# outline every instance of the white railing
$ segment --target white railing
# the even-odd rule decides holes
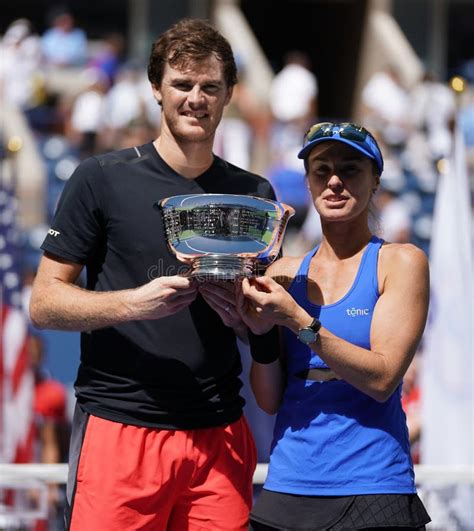
[[[34,523],[39,519],[46,519],[48,514],[47,498],[48,494],[48,484],[64,484],[67,480],[68,464],[0,464],[0,529],[11,531],[34,529]],[[471,525],[474,520],[474,467],[466,467],[415,465],[415,475],[419,494],[432,519],[432,523],[428,525],[428,529],[450,531],[472,529]],[[267,464],[262,463],[257,465],[253,480],[255,485],[263,484],[267,474]],[[19,502],[12,506],[2,505],[1,493],[9,490],[15,491]],[[37,503],[35,507],[22,503],[32,491],[36,491]]]
[[[20,482],[30,480],[36,480],[48,483],[66,483],[67,479],[67,464],[0,464],[0,488],[3,483]],[[415,465],[415,475],[417,484],[427,483],[434,484],[467,484],[474,485],[474,467],[464,466],[455,467],[453,466],[443,466]],[[267,464],[260,464],[257,465],[253,480],[254,484],[263,484],[267,473]]]

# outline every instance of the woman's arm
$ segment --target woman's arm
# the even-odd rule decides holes
[[[341,378],[378,401],[386,401],[399,384],[413,357],[423,332],[427,316],[429,296],[429,275],[427,258],[422,251],[410,244],[389,244],[381,251],[380,264],[380,297],[375,306],[371,329],[371,349],[367,350],[341,339],[322,327],[316,341],[310,346]],[[286,326],[295,332],[311,323],[312,317],[294,301],[292,297],[276,283],[268,279],[257,279],[253,285],[244,281],[243,288],[244,295],[249,298],[261,309],[261,313],[271,322]]]
[[[276,413],[280,406],[282,400],[285,384],[285,378],[280,359],[268,364],[262,364],[252,360],[250,375],[250,381],[251,387],[258,405],[262,410],[271,415]]]

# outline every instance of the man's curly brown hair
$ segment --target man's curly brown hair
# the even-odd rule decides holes
[[[175,24],[165,32],[153,43],[148,65],[148,78],[153,85],[160,87],[166,62],[174,68],[182,69],[205,60],[212,54],[222,62],[225,81],[228,87],[234,86],[237,81],[237,70],[232,49],[228,41],[206,21],[198,19],[183,19]]]

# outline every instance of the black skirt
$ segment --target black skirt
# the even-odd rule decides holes
[[[256,531],[266,527],[287,531],[335,531],[395,527],[400,530],[404,528],[413,529],[424,529],[424,525],[431,521],[429,516],[419,497],[415,494],[378,494],[347,496],[305,496],[280,493],[262,489],[250,516],[251,528]]]

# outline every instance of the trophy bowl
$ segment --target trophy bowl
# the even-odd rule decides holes
[[[168,197],[156,203],[162,213],[168,246],[179,260],[189,265],[191,276],[201,279],[232,280],[237,278],[254,276],[273,261],[279,253],[288,221],[295,211],[292,207],[280,202],[252,196],[227,194],[190,194]]]

